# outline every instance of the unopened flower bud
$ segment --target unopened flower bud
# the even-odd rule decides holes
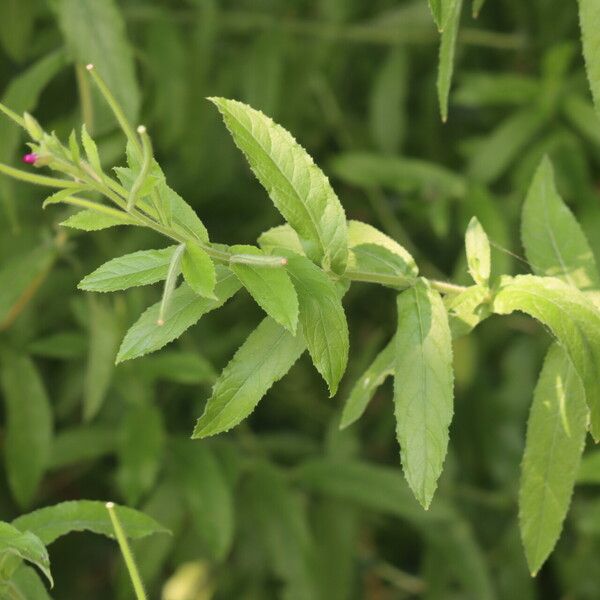
[[[24,155],[22,159],[24,163],[31,164],[31,165],[35,164],[38,159],[38,155],[35,153],[29,153]]]

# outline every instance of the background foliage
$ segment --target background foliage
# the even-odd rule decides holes
[[[305,357],[271,390],[248,421],[228,434],[196,442],[189,441],[190,425],[202,410],[216,375],[262,317],[250,298],[241,294],[164,350],[147,358],[113,366],[119,341],[142,310],[159,299],[160,290],[142,288],[109,297],[76,291],[82,277],[113,256],[157,246],[154,234],[135,228],[118,228],[86,235],[57,227],[70,211],[41,211],[42,190],[0,179],[0,354],[4,411],[0,440],[3,457],[0,516],[8,521],[31,509],[73,499],[111,499],[146,511],[174,533],[135,542],[139,563],[151,596],[172,600],[216,598],[445,598],[600,598],[600,575],[594,567],[600,547],[600,505],[593,487],[600,479],[593,453],[584,461],[572,508],[557,549],[535,580],[529,575],[517,531],[517,494],[526,420],[536,379],[551,339],[541,326],[518,315],[487,320],[472,336],[455,341],[456,402],[448,460],[432,508],[425,513],[413,499],[400,473],[389,383],[380,388],[360,423],[338,432],[342,403],[355,381],[393,334],[396,320],[395,293],[366,285],[355,285],[343,300],[349,316],[351,348],[349,369],[334,400]],[[491,238],[494,267],[505,274],[530,271],[519,242],[519,218],[525,194],[544,153],[551,156],[560,192],[582,224],[597,258],[600,254],[600,215],[596,171],[600,162],[600,126],[593,110],[581,56],[577,3],[505,0],[486,3],[475,21],[466,5],[458,35],[455,78],[446,124],[441,122],[436,87],[440,39],[425,0],[295,0],[210,1],[6,0],[0,3],[0,74],[2,102],[19,112],[29,110],[63,138],[83,120],[96,138],[107,167],[119,158],[125,140],[82,71],[82,63],[94,62],[133,121],[146,124],[169,182],[199,213],[215,241],[253,244],[258,234],[280,221],[231,141],[208,96],[237,98],[263,110],[293,133],[328,174],[349,216],[374,224],[406,246],[429,276],[469,283],[462,239],[468,222],[476,214]],[[129,598],[131,591],[113,544],[81,533],[58,541],[51,548],[56,598]],[[18,129],[4,119],[0,123],[0,161],[15,164],[24,150]]]

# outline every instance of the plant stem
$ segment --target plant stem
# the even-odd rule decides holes
[[[133,554],[119,520],[116,512],[114,503],[108,502],[106,505],[115,533],[119,545],[136,594],[137,600],[147,600],[147,598],[142,580],[137,567]]]
[[[94,108],[90,85],[83,65],[77,64],[75,67],[77,84],[78,88],[79,96],[82,108],[82,117],[89,135],[93,135],[94,125]]]
[[[10,166],[0,163],[0,173],[3,173],[13,178],[30,183],[57,188],[77,188],[81,187],[81,184],[75,181],[59,179],[35,174],[20,170]]]
[[[458,294],[465,291],[467,287],[437,280],[429,280],[430,285],[435,289],[440,292],[446,294]]]

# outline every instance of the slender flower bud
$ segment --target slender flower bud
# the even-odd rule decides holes
[[[35,153],[29,153],[24,155],[22,159],[24,163],[31,164],[31,165],[35,164],[38,159],[38,155]]]

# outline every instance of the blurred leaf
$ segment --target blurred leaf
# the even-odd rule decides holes
[[[232,262],[229,266],[257,303],[270,317],[295,335],[298,319],[298,297],[296,291],[284,266],[278,267],[265,266],[237,263]],[[231,252],[235,253],[262,256],[264,252],[254,246],[244,245],[231,246]]]
[[[140,105],[140,95],[136,79],[132,48],[126,37],[125,24],[117,4],[112,0],[57,0],[54,4],[61,29],[72,57],[77,63],[84,64],[92,63],[118,101],[130,121],[136,121]]]
[[[583,49],[586,65],[589,83],[596,108],[596,110],[600,115],[600,56],[598,52],[598,45],[600,42],[600,33],[599,29],[600,21],[600,5],[594,0],[579,0],[579,12]]]
[[[495,73],[491,74],[483,71],[462,73],[460,78],[459,85],[453,95],[453,100],[456,104],[473,108],[481,108],[491,106],[519,106],[531,103],[539,92],[539,83],[533,78],[514,73]]]
[[[600,358],[600,313],[582,293],[554,278],[542,278],[523,274],[514,278],[504,278],[494,301],[493,309],[496,314],[509,314],[514,311],[522,311],[535,318],[548,327],[567,353],[583,383],[587,403],[591,413],[591,432],[595,439],[600,438],[600,389],[598,385]]]
[[[373,362],[355,383],[349,396],[346,400],[340,423],[340,428],[345,428],[352,424],[362,416],[375,392],[394,371],[396,351],[396,340],[394,337],[377,356]]]
[[[560,534],[570,503],[587,431],[587,410],[584,390],[568,356],[558,345],[554,344],[548,352],[535,392],[528,424],[526,446],[522,466],[522,473],[519,500],[519,516],[522,539],[530,571],[535,575],[552,551]]]
[[[89,296],[89,350],[85,376],[85,386],[83,402],[83,416],[86,421],[92,420],[97,414],[101,408],[111,384],[118,345],[121,330],[112,306],[97,298]]]
[[[297,232],[309,257],[321,263],[325,269],[330,269],[339,274],[343,273],[347,258],[347,229],[344,211],[328,180],[305,151],[286,130],[261,113],[242,103],[220,98],[212,98],[213,102],[219,110],[236,144],[245,155],[253,171],[270,196],[276,207]]]
[[[369,120],[371,135],[378,150],[390,154],[396,154],[399,150],[405,137],[406,121],[405,106],[408,89],[408,61],[406,48],[400,47],[390,51],[385,61],[378,72],[370,95]]]
[[[28,345],[27,349],[31,354],[50,358],[67,360],[80,358],[85,354],[87,347],[85,336],[80,331],[60,331],[38,339]]]
[[[52,442],[53,418],[51,407],[41,378],[33,362],[26,356],[6,353],[2,358],[1,381],[6,411],[6,425],[4,447],[5,468],[7,473],[9,487],[19,506],[26,507],[32,504],[39,485],[46,469]]]
[[[325,273],[306,258],[301,256],[288,254],[287,270],[298,293],[299,309],[299,319],[309,353],[316,368],[326,381],[331,397],[335,394],[346,367],[349,349],[349,335],[345,313],[335,286]]]
[[[448,116],[448,100],[453,76],[457,39],[460,20],[462,9],[462,0],[439,0],[441,5],[446,7],[447,13],[438,24],[441,31],[442,29],[440,48],[438,74],[437,83],[438,97],[442,121],[446,123]]]
[[[21,565],[13,575],[11,579],[11,582],[21,595],[24,600],[51,600],[51,599],[42,580],[34,569],[25,565]]]
[[[208,299],[197,295],[186,284],[182,284],[173,294],[168,308],[165,315],[165,322],[163,326],[157,326],[160,303],[156,303],[146,310],[134,325],[128,331],[119,349],[117,357],[117,363],[140,357],[160,349],[167,344],[177,338],[200,319],[203,315],[221,306],[238,291],[240,286],[234,275],[223,267],[217,267],[217,284],[215,290],[216,300]]]
[[[403,468],[408,483],[420,503],[427,509],[430,505],[446,455],[449,435],[448,431],[453,411],[453,381],[451,337],[446,310],[438,293],[420,279],[415,286],[398,295],[398,327],[396,337],[396,354],[394,378],[394,393],[396,428]]]
[[[50,562],[47,549],[39,538],[29,531],[23,532],[7,523],[0,521],[0,557],[8,555],[13,555],[36,565],[45,575],[51,585],[53,585],[52,576],[50,570]]]
[[[175,445],[175,454],[178,465],[177,471],[178,485],[190,511],[197,534],[205,542],[211,557],[218,561],[224,561],[233,544],[234,519],[233,494],[218,462],[209,446],[201,443],[185,441]]]
[[[20,0],[6,0],[0,3],[0,41],[9,56],[16,62],[21,63],[28,58],[29,52],[29,47],[34,26],[37,9],[36,3],[32,0],[18,1]]]
[[[148,492],[155,483],[161,464],[161,460],[166,436],[162,416],[155,406],[141,405],[132,408],[127,412],[121,423],[118,447],[118,455],[119,465],[116,476],[119,487],[128,505],[137,505],[144,494]]]
[[[577,484],[595,484],[600,483],[600,451],[595,450],[584,454],[577,475]]]
[[[556,277],[573,286],[585,290],[600,288],[600,279],[593,253],[579,224],[559,195],[555,185],[553,167],[547,156],[539,166],[529,190],[523,209],[522,218],[522,237],[528,261],[537,275]]]
[[[272,385],[286,374],[306,348],[304,340],[300,330],[295,337],[267,316],[250,335],[221,373],[213,388],[212,396],[208,399],[203,415],[198,419],[192,438],[202,438],[229,430],[247,417]]]
[[[126,289],[131,287],[152,284],[165,279],[170,261],[176,246],[171,246],[163,249],[139,251],[113,259],[105,263],[80,281],[78,288],[86,291],[103,292],[109,292]]]
[[[63,430],[56,435],[53,441],[48,466],[52,469],[59,469],[72,466],[83,462],[95,460],[115,451],[117,446],[117,432],[114,428],[103,425],[96,426],[81,426]]]
[[[198,353],[172,350],[165,350],[159,354],[147,358],[138,365],[139,371],[150,380],[160,380],[173,382],[181,384],[192,385],[214,383],[217,377],[214,367],[208,360]]]
[[[36,510],[15,519],[12,523],[17,529],[30,531],[39,537],[45,545],[49,545],[59,538],[71,532],[78,531],[88,531],[114,539],[114,532],[110,518],[104,502],[88,500],[78,500],[65,502]],[[127,538],[136,539],[156,533],[170,533],[164,527],[148,516],[133,509],[117,505],[116,511]]]

